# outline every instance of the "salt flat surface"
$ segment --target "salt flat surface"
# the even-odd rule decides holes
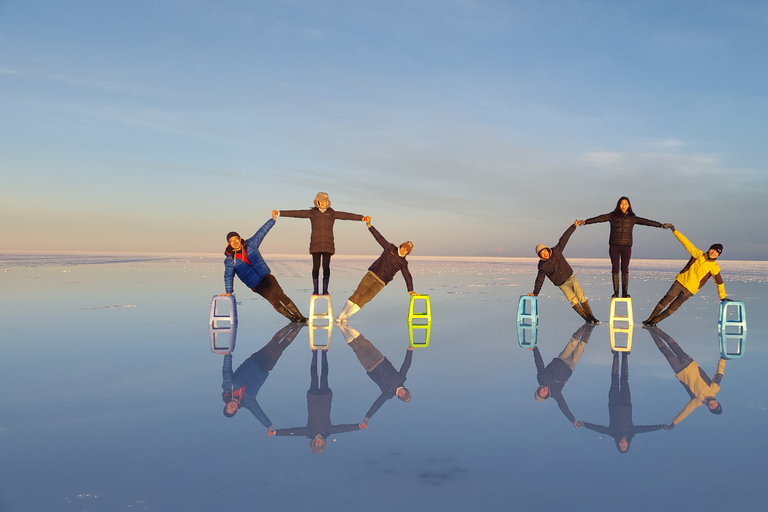
[[[3,335],[0,344],[0,372],[5,393],[0,398],[0,507],[1,511],[78,510],[337,510],[357,507],[366,510],[465,510],[471,508],[537,510],[763,510],[768,494],[764,487],[768,395],[764,379],[768,262],[721,261],[727,293],[747,305],[748,331],[744,357],[727,360],[719,398],[725,412],[717,417],[700,407],[673,429],[636,434],[624,455],[610,436],[572,425],[553,399],[539,403],[532,398],[537,385],[533,351],[518,347],[515,317],[518,297],[532,290],[537,265],[534,258],[413,258],[410,265],[417,292],[430,294],[433,316],[430,346],[414,349],[406,385],[414,396],[409,404],[389,399],[370,420],[368,429],[330,435],[324,454],[312,454],[306,437],[273,437],[247,409],[225,419],[221,394],[223,356],[210,352],[207,325],[211,296],[223,292],[222,257],[215,255],[29,255],[0,253]],[[612,361],[607,320],[612,286],[607,260],[570,259],[601,324],[595,328],[562,394],[576,419],[608,427]],[[634,425],[667,424],[690,399],[646,329],[633,329],[633,348],[627,359]],[[276,363],[256,398],[276,429],[306,426],[312,355],[308,327],[303,327]],[[327,357],[332,424],[358,423],[381,393],[335,327]],[[410,345],[406,319],[408,298],[402,278],[396,279],[348,322],[399,369]],[[717,324],[719,301],[714,284],[710,283],[660,326],[712,377],[720,357]],[[233,361],[235,368],[270,341],[287,323],[262,298],[235,282],[240,321]],[[557,288],[547,281],[539,297],[541,312],[537,346],[545,364],[557,357],[582,324]],[[636,322],[646,317],[685,262],[674,260],[632,260],[631,290]],[[307,315],[311,281],[308,256],[268,256],[272,271],[288,294]],[[331,291],[334,311],[339,311],[373,259],[333,257]]]

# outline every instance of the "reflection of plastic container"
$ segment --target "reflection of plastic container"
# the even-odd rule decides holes
[[[414,325],[414,319],[415,320],[419,320],[420,322],[415,325],[425,325],[420,321],[425,320],[427,325],[431,323],[431,314],[430,295],[411,295],[410,298],[408,318],[408,325]],[[414,312],[415,300],[423,300],[424,302],[425,312]]]
[[[211,351],[220,354],[233,352],[235,347],[237,328],[237,310],[235,297],[233,295],[227,296],[214,295],[212,298],[209,319],[209,335]]]
[[[746,335],[747,328],[745,306],[743,302],[739,301],[725,301],[720,303],[718,326],[718,332],[727,334],[729,336],[737,336]]]
[[[309,342],[311,350],[320,350],[327,351],[330,347],[332,335],[332,328],[333,324],[331,323],[327,325],[315,325],[310,323],[308,324],[309,330]],[[315,333],[316,330],[327,330],[327,337],[318,337],[316,340]]]
[[[521,295],[519,299],[517,314],[517,322],[518,326],[529,326],[538,324],[538,302],[536,296]],[[530,305],[526,308],[526,304]],[[528,312],[526,312],[527,308]]]
[[[610,323],[609,327],[611,350],[617,352],[631,352],[633,329],[633,325],[631,324],[626,328],[615,327],[615,323]],[[617,340],[617,334],[623,335],[626,334],[626,344],[618,343]],[[618,338],[622,338],[624,336],[618,336]]]
[[[725,359],[735,359],[743,357],[745,349],[746,339],[746,332],[740,335],[725,334],[727,333],[725,331],[721,331],[719,335],[720,345],[720,355]],[[733,348],[735,344],[735,349],[729,351],[729,345]]]
[[[423,324],[417,324],[409,323],[409,334],[410,346],[414,348],[428,347],[430,342],[431,327],[431,323]],[[414,332],[415,330],[418,331],[422,330],[425,331],[424,341],[421,341],[420,336],[416,336]]]
[[[317,320],[326,320],[328,326],[332,325],[333,321],[332,304],[330,295],[311,295],[310,302],[308,322],[311,325],[317,322]],[[326,301],[327,305],[327,309],[325,313],[317,313],[315,310],[315,301],[318,299],[322,299]]]
[[[518,343],[521,348],[531,349],[535,347],[537,343],[537,339],[538,329],[537,325],[524,325],[518,322],[517,329],[517,333]]]

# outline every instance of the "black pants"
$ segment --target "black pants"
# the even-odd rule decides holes
[[[321,257],[322,261],[323,275],[324,279],[329,279],[330,275],[330,265],[331,253],[323,252],[317,252],[311,253],[313,258],[312,279],[319,279],[319,271],[321,263]]]
[[[282,315],[291,320],[296,320],[296,313],[291,311],[291,306],[295,308],[290,298],[286,296],[276,279],[271,273],[263,278],[259,284],[252,288],[252,291],[260,295],[268,301],[274,308],[278,312]]]
[[[632,250],[631,246],[617,245],[609,245],[609,251],[612,267],[612,274],[618,274],[620,268],[622,274],[628,274],[628,269]]]

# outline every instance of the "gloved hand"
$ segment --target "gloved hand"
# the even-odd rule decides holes
[[[670,223],[664,223],[662,226],[663,229],[670,229],[674,230],[674,226]]]
[[[729,302],[735,300],[730,298],[729,298],[725,297],[727,298],[721,299],[721,302]]]

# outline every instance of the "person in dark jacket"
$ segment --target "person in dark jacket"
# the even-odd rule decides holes
[[[366,223],[372,235],[384,250],[378,259],[369,267],[368,271],[359,284],[356,290],[349,298],[336,320],[337,323],[345,323],[349,317],[353,315],[378,294],[394,277],[396,273],[400,271],[406,283],[407,289],[410,295],[418,295],[413,290],[412,277],[408,269],[408,263],[406,257],[412,251],[413,243],[409,241],[404,242],[398,247],[388,241],[367,221]]]
[[[310,449],[312,453],[322,454],[327,444],[327,438],[331,435],[358,430],[368,426],[361,424],[347,424],[333,425],[330,416],[333,394],[328,383],[328,370],[327,351],[322,350],[322,373],[318,379],[317,365],[318,351],[313,349],[310,369],[311,383],[310,388],[307,392],[307,401],[308,417],[306,426],[273,430],[269,432],[270,435],[285,436],[302,436],[310,439]]]
[[[544,365],[538,346],[533,348],[534,361],[537,371],[537,380],[539,384],[534,394],[535,400],[541,402],[551,397],[555,399],[561,411],[574,426],[578,426],[575,417],[571,412],[563,396],[562,391],[568,380],[572,375],[574,369],[584,351],[585,346],[588,342],[594,325],[590,324],[584,324],[574,333],[562,352],[547,365]]]
[[[669,430],[668,426],[664,424],[637,426],[633,424],[632,413],[631,393],[628,380],[628,352],[621,352],[621,373],[619,377],[619,353],[614,351],[611,378],[611,384],[608,397],[609,425],[604,426],[582,421],[575,422],[577,427],[585,427],[598,433],[611,436],[614,440],[619,453],[624,453],[628,451],[633,438],[636,434],[656,431],[662,429]]]
[[[271,422],[258,403],[256,397],[267,378],[285,349],[291,344],[304,324],[291,323],[278,331],[264,347],[250,356],[233,373],[232,368],[232,353],[225,353],[222,371],[222,399],[225,404],[223,413],[226,417],[232,418],[242,406],[249,410],[269,431],[273,431]]]
[[[273,215],[285,217],[304,218],[310,219],[311,225],[311,230],[309,251],[313,259],[312,277],[313,281],[313,294],[318,295],[319,270],[322,262],[323,272],[323,295],[327,295],[330,275],[330,260],[335,251],[333,228],[336,220],[370,221],[370,217],[366,217],[356,214],[336,211],[332,209],[328,194],[320,191],[315,198],[313,208],[306,210],[274,210]]]
[[[540,260],[538,264],[538,272],[533,292],[527,295],[532,296],[538,296],[544,281],[545,275],[555,285],[559,287],[575,311],[587,322],[597,324],[601,323],[594,317],[590,306],[569,264],[562,253],[570,237],[576,229],[578,221],[566,230],[559,240],[558,244],[551,248],[541,244],[537,245],[535,251]]]
[[[273,211],[273,216],[249,239],[243,240],[237,232],[232,231],[227,234],[228,245],[225,250],[224,272],[225,292],[221,296],[229,296],[234,292],[233,283],[235,275],[253,291],[263,297],[281,314],[290,320],[296,322],[303,322],[307,321],[293,302],[283,291],[277,280],[271,273],[260,252],[259,247],[267,233],[275,224],[275,215]]]
[[[611,261],[614,293],[612,297],[619,297],[619,270],[621,270],[622,297],[631,297],[628,293],[629,267],[633,242],[633,228],[635,224],[668,229],[671,225],[662,223],[636,216],[633,211],[628,197],[622,196],[617,202],[616,207],[612,212],[582,220],[577,220],[577,225],[585,225],[604,222],[609,222],[610,226],[609,245],[609,254]]]
[[[410,402],[412,397],[410,392],[404,385],[412,360],[413,348],[409,346],[399,372],[394,366],[375,346],[355,329],[343,324],[339,328],[369,377],[380,389],[381,393],[366,413],[361,428],[367,428],[368,422],[384,403],[396,396],[403,402]]]

